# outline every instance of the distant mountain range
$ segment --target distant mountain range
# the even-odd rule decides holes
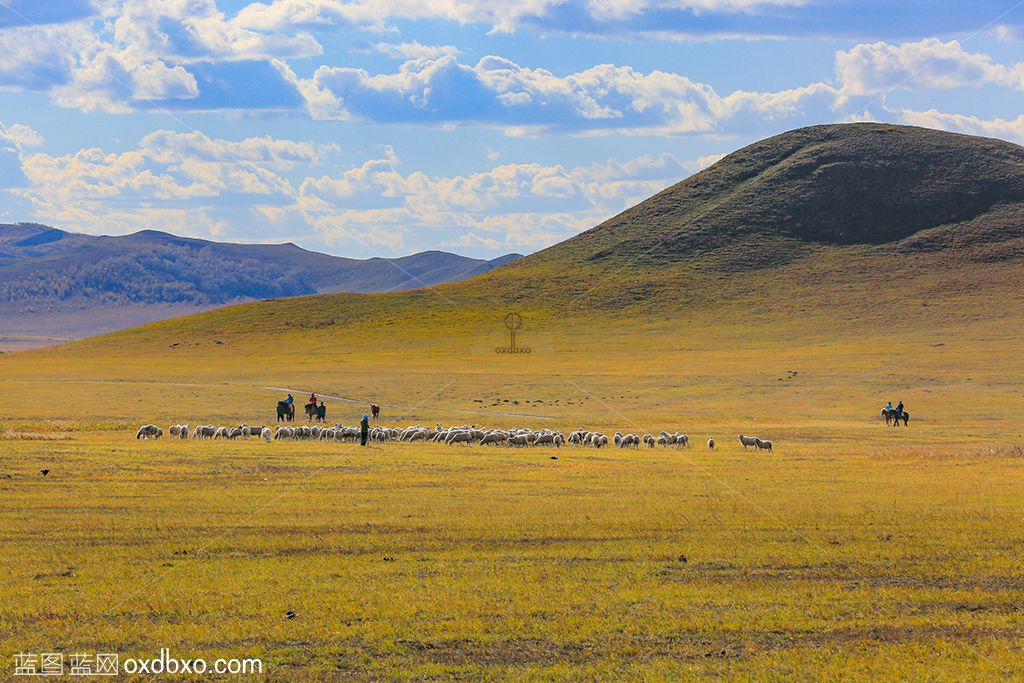
[[[71,233],[44,225],[21,223],[0,225],[0,347],[23,347],[82,337],[238,302],[309,294],[348,292],[362,293],[406,290],[469,279],[520,257],[513,253],[489,261],[438,251],[427,251],[400,258],[351,259],[311,252],[290,244],[271,245],[218,243],[147,230],[124,236],[97,236]]]

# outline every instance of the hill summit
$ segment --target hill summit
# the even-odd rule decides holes
[[[736,151],[705,170],[665,190],[571,240],[534,257],[596,261],[623,259],[664,263],[703,255],[724,248],[736,255],[746,246],[761,252],[760,260],[752,264],[750,256],[733,261],[737,266],[770,265],[789,258],[811,245],[886,245],[938,228],[968,224],[977,237],[1019,237],[1024,218],[1024,148],[1007,142],[914,127],[862,123],[815,126],[777,135]],[[1007,222],[1007,210],[1016,218]]]

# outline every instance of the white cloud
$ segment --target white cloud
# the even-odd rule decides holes
[[[0,28],[0,40],[5,48],[0,53],[0,87],[50,91],[58,104],[88,111],[129,112],[150,100],[159,101],[191,100],[200,94],[194,68],[209,71],[226,62],[255,61],[322,55],[322,47],[309,33],[267,33],[249,30],[219,10],[215,0],[107,0],[100,2],[101,20],[91,19],[52,25]]]
[[[260,30],[283,30],[290,27],[358,27],[384,30],[392,20],[440,19],[461,24],[479,24],[491,26],[494,32],[511,32],[526,22],[541,19],[566,5],[571,5],[582,14],[598,22],[616,21],[658,11],[680,12],[690,15],[704,13],[753,13],[764,8],[803,5],[805,0],[587,0],[569,3],[564,0],[506,0],[502,2],[487,0],[422,0],[416,3],[405,0],[275,0],[268,2],[250,4],[239,13],[238,20],[244,26]]]
[[[161,163],[172,163],[185,160],[231,163],[244,162],[255,162],[278,168],[289,169],[300,163],[310,164],[320,161],[325,154],[338,149],[336,145],[320,145],[309,142],[273,138],[269,136],[251,137],[238,142],[212,138],[200,132],[181,133],[168,130],[158,130],[145,136],[140,142],[140,148],[146,152],[149,158]]]
[[[425,45],[414,41],[403,43],[377,43],[373,46],[374,50],[391,58],[409,60],[427,58],[436,58],[444,56],[450,56],[454,57],[460,54],[460,49],[450,45]]]
[[[125,220],[152,210],[166,220],[192,212],[206,216],[213,216],[216,202],[226,195],[247,195],[251,204],[288,204],[296,201],[296,194],[290,182],[276,171],[293,169],[297,164],[314,165],[336,147],[305,142],[257,137],[234,141],[211,138],[201,133],[179,133],[172,131],[156,131],[143,138],[137,148],[119,153],[109,153],[97,148],[82,149],[72,154],[54,155],[39,153],[25,155],[21,164],[30,186],[17,192],[34,205],[36,214],[42,219],[89,232],[102,225],[107,231],[106,215]],[[19,136],[24,140],[27,131],[18,130]]]
[[[70,81],[53,89],[54,100],[63,106],[78,108],[87,112],[97,110],[118,113],[131,111],[134,104],[151,100],[195,98],[198,94],[198,85],[193,75],[180,66],[170,66],[161,60],[148,58],[136,49],[116,50],[104,47],[88,58],[72,71]]]
[[[907,109],[899,109],[894,112],[900,123],[988,137],[994,137],[1024,143],[1024,115],[1011,119],[984,119],[974,116],[942,112],[932,109],[925,111],[918,111]]]
[[[247,27],[238,17],[230,18],[218,8],[216,0],[110,0],[106,14],[113,19],[112,44],[120,46],[130,46],[151,55],[158,55],[182,63],[213,60],[242,60],[305,57],[322,54],[323,48],[309,32],[288,33],[255,31]]]
[[[45,141],[41,134],[29,126],[22,124],[17,124],[6,125],[0,121],[0,140],[5,140],[14,145],[17,149],[22,150],[27,148],[38,147],[43,145]]]
[[[933,37],[917,42],[894,45],[882,42],[859,45],[849,51],[836,52],[836,70],[843,94],[853,96],[883,93],[898,88],[950,89],[968,86],[996,85],[1024,90],[1024,62],[1008,66],[997,63],[988,55],[966,52],[958,41],[943,42]]]
[[[582,133],[593,131],[663,134],[716,132],[728,120],[746,116],[751,121],[770,121],[800,114],[807,107],[830,108],[838,98],[834,88],[822,83],[776,92],[761,93],[738,91],[722,97],[709,85],[695,82],[680,74],[657,71],[642,73],[630,67],[605,64],[560,77],[544,69],[527,68],[499,56],[486,56],[473,65],[462,64],[452,55],[406,61],[396,72],[372,75],[361,69],[321,66],[307,80],[288,73],[305,98],[310,115],[316,119],[422,123],[427,124],[478,123],[499,126],[513,133],[555,131]]]
[[[382,157],[370,160],[338,176],[307,177],[299,188],[296,206],[274,213],[279,219],[286,215],[300,218],[330,241],[345,241],[376,227],[395,234],[438,233],[454,230],[458,233],[443,243],[449,246],[483,246],[490,249],[533,249],[547,246],[590,227],[717,160],[718,156],[706,156],[694,161],[682,161],[668,153],[586,166],[570,167],[529,163],[503,163],[485,171],[453,176],[431,176],[421,171],[402,173],[397,155],[388,147]]]
[[[0,86],[37,90],[45,90],[68,81],[81,53],[94,47],[98,42],[86,22],[41,26],[24,26],[0,30],[0,44],[4,45],[0,53]]]

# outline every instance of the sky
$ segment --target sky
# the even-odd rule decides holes
[[[439,248],[478,257],[535,251],[578,234],[753,141],[805,125],[871,120],[923,126],[1024,142],[1024,0],[492,0],[0,0],[0,222],[30,221],[90,234],[125,234],[148,228],[224,242],[292,242],[312,250],[353,257],[392,256]]]

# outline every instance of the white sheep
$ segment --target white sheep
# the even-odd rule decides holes
[[[533,445],[537,446],[544,445],[555,445],[556,439],[559,435],[553,432],[549,432],[545,431],[536,437]]]
[[[713,437],[709,437],[707,443],[709,450],[714,450],[715,448],[715,441]]]
[[[261,431],[261,436],[266,442],[270,442],[272,438],[272,430],[268,427],[263,427]]]
[[[745,451],[749,446],[756,446],[758,440],[757,437],[747,436],[742,435],[744,434],[739,434],[739,440]]]
[[[508,433],[499,430],[495,430],[486,434],[480,441],[481,445],[492,444],[499,445],[508,439]]]

